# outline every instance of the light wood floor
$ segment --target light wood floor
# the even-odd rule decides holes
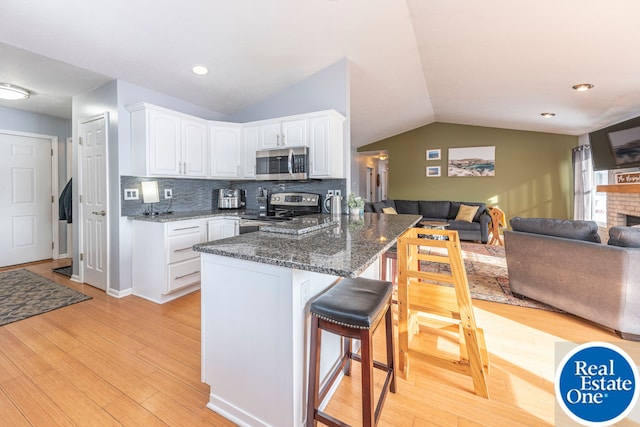
[[[232,424],[205,407],[208,399],[208,387],[200,382],[200,296],[197,292],[161,306],[133,296],[115,299],[90,286],[77,284],[50,270],[65,264],[64,260],[30,264],[27,269],[92,296],[91,300],[0,327],[0,424],[4,426],[108,425],[145,426],[228,426]],[[408,380],[399,379],[397,393],[388,395],[382,414],[381,426],[538,426],[554,424],[554,343],[567,341],[580,342],[594,341],[621,342],[612,333],[569,315],[474,300],[478,325],[484,328],[490,356],[489,400],[474,396],[470,378],[413,362]],[[355,425],[359,425],[359,366],[355,362],[353,375],[343,381],[327,409],[329,413]],[[220,327],[234,327],[231,319],[229,324]]]

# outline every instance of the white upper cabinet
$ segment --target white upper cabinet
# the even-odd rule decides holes
[[[308,119],[309,131],[309,174],[310,178],[344,178],[344,163],[343,124],[344,118],[336,113],[328,112]]]
[[[309,147],[309,177],[314,178],[344,178],[344,164],[345,152],[343,130],[345,117],[333,110],[329,110],[240,124],[236,123],[209,121],[146,103],[137,103],[126,107],[131,113],[133,160],[133,174],[139,176],[206,177],[220,179],[255,179],[256,151],[261,150],[301,147]]]
[[[307,137],[307,118],[303,119],[285,120],[279,119],[262,123],[259,127],[260,132],[259,149],[263,150],[296,147],[304,147],[308,146]]]
[[[208,146],[206,121],[158,107],[143,103],[127,106],[131,114],[131,119],[133,154],[133,173],[142,176],[163,176],[196,177],[206,176],[208,172]]]
[[[217,178],[242,178],[242,163],[243,151],[242,130],[241,125],[228,124],[224,123],[217,123],[209,126],[209,135],[211,146],[210,154],[211,152],[210,163],[211,167],[210,176]]]
[[[260,128],[257,126],[248,126],[243,129],[244,152],[243,165],[243,177],[248,179],[255,178],[256,172],[256,152],[258,148],[260,137]]]
[[[182,149],[183,175],[190,176],[206,176],[208,173],[208,166],[207,157],[208,149],[207,128],[206,121],[202,121],[185,119],[181,119],[182,141]]]

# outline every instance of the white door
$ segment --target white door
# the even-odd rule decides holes
[[[0,207],[0,261],[0,267],[52,258],[53,254],[52,213],[53,198],[52,179],[52,167],[53,139],[49,138],[0,132]]]
[[[103,290],[107,290],[108,282],[108,219],[107,184],[106,119],[103,117],[86,122],[80,124],[81,150],[81,170],[82,184],[80,190],[82,218],[82,226],[83,244],[81,257],[83,272],[82,278],[84,282]]]

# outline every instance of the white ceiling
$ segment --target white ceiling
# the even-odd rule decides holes
[[[640,55],[636,54],[640,33],[640,2],[629,0],[542,0],[525,2],[509,0],[196,0],[113,0],[98,3],[69,0],[3,0],[0,4],[0,81],[21,85],[37,92],[31,99],[20,103],[3,101],[0,106],[28,110],[61,117],[70,117],[70,98],[116,77],[170,95],[224,114],[232,114],[299,81],[347,56],[351,67],[351,113],[352,145],[361,146],[435,121],[579,135],[640,114]],[[191,73],[192,65],[206,64],[211,72],[202,78]],[[581,94],[570,88],[575,83],[593,83],[596,88]],[[539,116],[543,112],[557,113],[551,120]]]

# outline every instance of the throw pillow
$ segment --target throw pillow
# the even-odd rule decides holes
[[[382,213],[387,214],[397,214],[397,211],[392,207],[386,207],[382,209]]]
[[[479,207],[477,206],[470,206],[461,204],[458,212],[455,218],[457,220],[471,223]]]

